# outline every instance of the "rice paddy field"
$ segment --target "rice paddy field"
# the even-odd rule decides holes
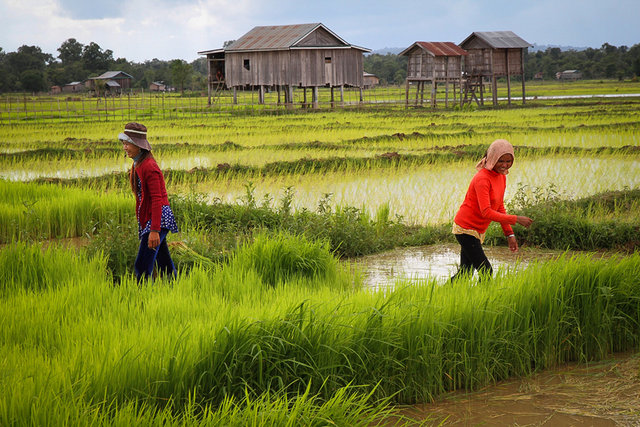
[[[496,108],[351,108],[145,118],[154,155],[163,171],[181,232],[168,237],[180,273],[177,279],[137,284],[131,272],[137,246],[134,201],[126,181],[130,162],[116,138],[127,120],[14,119],[0,122],[0,425],[390,425],[441,424],[442,417],[422,412],[419,421],[398,408],[431,402],[452,391],[474,391],[506,379],[526,377],[572,361],[587,365],[622,352],[637,352],[640,338],[640,96],[617,99],[531,102]],[[397,280],[393,287],[363,287],[363,273],[347,260],[388,249],[454,241],[448,230],[483,151],[496,138],[506,138],[516,147],[516,161],[508,176],[507,209],[534,218],[531,229],[514,228],[523,248],[558,252],[518,269],[499,269],[492,280],[480,283],[473,277],[451,284],[432,278]],[[498,226],[489,230],[486,245],[505,245]],[[567,88],[539,87],[541,97]],[[625,412],[624,419],[640,421],[638,409]],[[595,93],[597,82],[581,91]]]

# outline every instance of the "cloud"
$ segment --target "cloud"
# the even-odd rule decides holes
[[[14,51],[23,44],[40,46],[45,52],[57,55],[57,49],[67,38],[75,38],[82,44],[97,43],[104,49],[111,49],[115,56],[138,62],[153,59],[184,59],[188,61],[198,58],[197,51],[221,48],[224,41],[238,38],[255,26],[321,22],[350,43],[373,49],[385,47],[405,47],[418,40],[460,42],[474,31],[511,30],[531,43],[598,47],[603,43],[634,45],[640,41],[640,27],[634,22],[638,15],[630,12],[637,9],[636,0],[610,0],[606,4],[595,0],[541,0],[526,2],[507,0],[400,0],[382,3],[362,0],[102,0],[98,3],[87,0],[0,0],[0,40],[5,51]]]

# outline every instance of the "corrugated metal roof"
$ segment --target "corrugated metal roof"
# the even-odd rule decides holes
[[[468,54],[465,50],[461,48],[452,42],[416,42],[416,44],[432,53],[435,56],[459,56]]]
[[[125,76],[121,76],[121,78],[133,78],[132,76],[124,72],[120,71],[108,71],[99,76],[90,78],[91,79],[112,79],[117,77],[121,74]]]
[[[255,27],[225,49],[225,51],[252,50],[274,50],[289,49],[306,36],[319,27],[321,27],[333,35],[341,42],[340,46],[348,46],[348,44],[334,33],[320,23],[272,26],[259,26]]]
[[[463,47],[466,42],[475,36],[481,39],[493,48],[522,48],[531,47],[532,45],[521,38],[511,31],[491,31],[487,32],[474,32],[459,45]]]
[[[398,54],[402,56],[406,55],[417,46],[429,52],[435,56],[459,56],[466,55],[469,53],[452,42],[414,42],[413,44],[403,51]]]

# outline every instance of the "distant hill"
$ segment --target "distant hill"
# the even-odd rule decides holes
[[[372,54],[386,55],[387,54],[394,54],[396,55],[403,51],[407,47],[385,47],[385,48],[373,50],[371,53]]]
[[[560,48],[561,51],[567,51],[571,50],[576,51],[582,51],[587,49],[590,47],[576,47],[572,46],[550,45],[539,45],[535,43],[534,42],[533,47],[528,48],[528,52],[546,51],[549,48]]]

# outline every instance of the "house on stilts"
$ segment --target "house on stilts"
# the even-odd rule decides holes
[[[360,100],[363,96],[362,91],[364,86],[363,55],[369,49],[349,44],[321,23],[309,24],[268,26],[257,26],[229,45],[221,49],[197,52],[207,57],[208,67],[208,88],[210,105],[215,93],[223,87],[233,90],[234,103],[237,103],[237,89],[250,87],[258,90],[258,102],[263,105],[265,91],[270,90],[284,91],[284,103],[291,107],[295,88],[301,88],[305,91],[303,104],[307,105],[307,89],[311,90],[311,105],[318,107],[318,91],[320,87],[331,87],[331,101],[334,102],[334,87],[340,90],[340,101],[344,102],[344,87],[360,87]]]
[[[431,90],[431,106],[436,107],[436,93],[439,84],[445,84],[445,106],[448,107],[449,97],[449,88],[452,84],[454,103],[456,99],[456,85],[458,90],[462,87],[462,69],[463,59],[467,52],[452,42],[425,42],[419,41],[414,43],[398,55],[408,56],[405,98],[405,103],[409,106],[409,94],[412,83],[416,90],[415,99],[415,105],[423,105],[425,83],[429,83]]]
[[[479,105],[484,105],[484,86],[487,82],[491,85],[492,101],[494,106],[498,105],[497,88],[497,80],[502,77],[506,77],[508,103],[511,104],[511,76],[517,75],[521,76],[522,92],[522,102],[525,103],[524,57],[525,49],[533,46],[511,31],[492,31],[490,32],[474,32],[458,45],[468,53],[463,69],[464,75],[463,102],[471,103],[472,99]]]

